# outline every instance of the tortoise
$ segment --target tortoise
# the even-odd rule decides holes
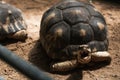
[[[56,71],[68,71],[74,69],[78,66],[90,63],[91,62],[111,61],[111,57],[109,52],[108,51],[109,41],[107,35],[107,27],[105,19],[103,15],[92,5],[87,3],[81,2],[74,0],[64,0],[56,4],[50,8],[43,14],[41,22],[40,37],[40,42],[42,46],[45,50],[47,54],[47,55],[54,61],[50,63],[50,66],[51,70]]]
[[[27,37],[27,31],[26,33],[27,26],[23,18],[21,10],[3,1],[0,1],[0,40],[2,40],[6,38],[16,39],[21,40],[25,40]]]

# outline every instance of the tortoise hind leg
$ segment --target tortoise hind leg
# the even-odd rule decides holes
[[[27,34],[26,30],[21,30],[13,34],[8,35],[7,37],[9,38],[21,40],[25,40],[27,38]]]

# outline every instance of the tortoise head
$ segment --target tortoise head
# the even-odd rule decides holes
[[[80,45],[79,48],[75,53],[77,54],[77,58],[79,63],[84,64],[89,63],[91,60],[91,49],[87,46],[89,45]]]
[[[64,49],[64,50],[68,56],[69,54],[70,58],[71,56],[75,58],[78,62],[78,63],[83,64],[89,63],[91,60],[91,50],[88,45],[69,45],[69,46]]]

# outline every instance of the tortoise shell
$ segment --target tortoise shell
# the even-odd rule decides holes
[[[17,32],[21,30],[26,30],[27,26],[24,21],[21,10],[11,5],[6,3],[6,2],[1,1],[0,4],[0,38],[4,37],[10,34]]]
[[[72,52],[72,50],[75,50],[78,45],[82,45],[86,44],[90,47],[92,51],[106,51],[108,48],[107,32],[107,28],[105,20],[103,16],[95,7],[90,4],[85,3],[73,0],[65,0],[53,6],[45,12],[42,18],[41,25],[40,36],[40,40],[42,45],[45,49],[47,53],[51,58],[56,59],[68,58],[68,55],[65,54],[67,53],[61,52],[65,49],[70,46],[71,46],[69,52]]]

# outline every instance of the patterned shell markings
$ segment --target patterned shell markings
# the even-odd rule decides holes
[[[44,13],[41,24],[41,28],[40,32],[41,42],[43,46],[46,50],[49,56],[53,55],[52,53],[55,53],[57,54],[53,56],[56,56],[58,55],[57,52],[58,52],[66,47],[66,46],[71,45],[80,45],[88,43],[92,41],[99,41],[103,42],[107,45],[108,42],[106,42],[107,36],[107,30],[106,23],[103,16],[102,16],[100,12],[95,9],[92,5],[80,2],[73,0],[66,0],[54,6]],[[105,49],[106,51],[106,48]]]
[[[0,37],[6,36],[10,34],[14,33],[21,30],[26,30],[27,26],[24,21],[21,10],[17,8],[15,8],[15,7],[11,5],[6,3],[6,2],[1,1],[0,4]]]

